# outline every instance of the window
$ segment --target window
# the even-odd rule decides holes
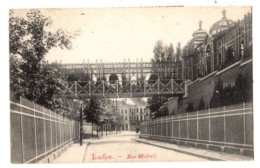
[[[125,120],[127,120],[127,117],[125,117]]]
[[[127,108],[125,111],[125,114],[127,114]]]

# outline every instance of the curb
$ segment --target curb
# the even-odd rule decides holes
[[[166,147],[162,145],[157,144],[143,141],[141,140],[135,139],[131,139],[131,140],[146,144],[162,148],[175,151],[180,153],[187,154],[189,155],[198,157],[206,159],[213,161],[226,161],[228,160],[218,158],[216,157],[203,155],[198,153],[190,152],[186,151],[173,148],[167,147]]]
[[[53,152],[47,156],[40,160],[35,163],[39,164],[43,164],[50,163],[61,155],[62,155],[62,153],[66,152],[71,146],[71,145],[75,143],[72,141],[67,144],[63,146],[59,149]]]

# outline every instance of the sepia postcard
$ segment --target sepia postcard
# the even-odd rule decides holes
[[[10,84],[10,144],[12,164],[43,163],[98,163],[121,162],[177,162],[200,161],[254,161],[253,84],[253,75],[252,6],[219,6],[173,7],[136,7],[114,8],[56,8],[9,9],[9,52]]]

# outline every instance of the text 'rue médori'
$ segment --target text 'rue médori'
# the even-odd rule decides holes
[[[156,158],[156,155],[154,154],[138,154],[132,155],[134,154],[128,154],[125,156],[116,156],[108,155],[104,153],[105,154],[100,155],[92,154],[91,157],[92,160],[110,160],[115,158],[130,159],[128,160],[137,159],[143,159]]]

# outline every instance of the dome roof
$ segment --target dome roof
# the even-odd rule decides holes
[[[194,43],[196,46],[201,43],[204,42],[205,39],[207,35],[207,31],[202,29],[201,27],[202,25],[202,21],[199,21],[199,29],[195,31],[192,35],[193,37]]]
[[[209,31],[209,32],[211,35],[215,35],[230,28],[230,27],[234,26],[235,22],[231,20],[226,18],[226,12],[224,9],[222,12],[223,15],[222,19],[214,23],[211,27]]]

